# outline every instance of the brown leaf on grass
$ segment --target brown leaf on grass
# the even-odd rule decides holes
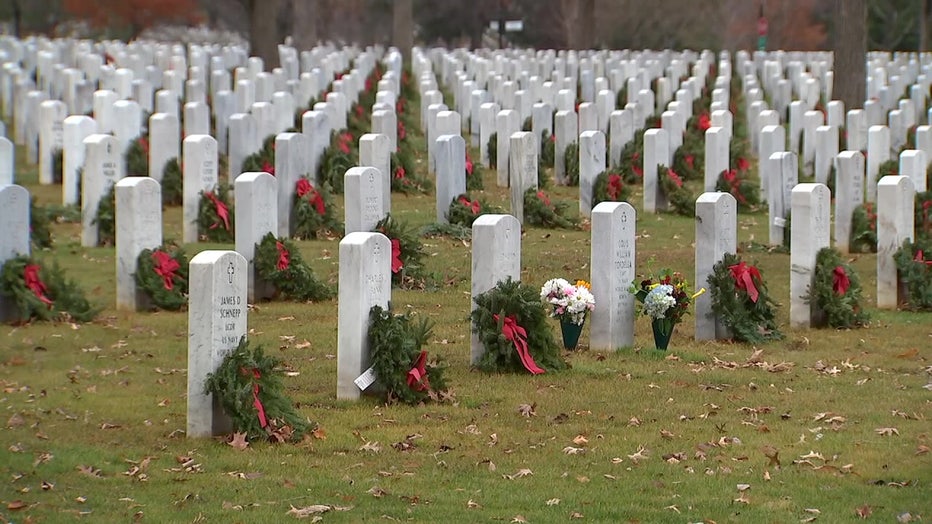
[[[902,353],[896,355],[896,358],[905,359],[912,359],[916,357],[919,353],[918,348],[913,348]]]
[[[511,475],[503,475],[503,478],[509,480],[513,480],[515,479],[533,475],[532,470],[525,468],[518,470],[515,474]]]
[[[562,451],[564,454],[571,455],[576,455],[585,452],[585,448],[581,448],[570,446],[565,446]]]
[[[297,508],[293,506],[290,506],[290,510],[285,515],[290,515],[300,519],[314,516],[332,511],[348,511],[352,509],[352,507],[344,507],[320,504],[313,505]]]
[[[915,453],[915,455],[922,455],[926,454],[930,452],[930,447],[924,444],[919,444]]]
[[[551,498],[544,503],[548,506],[560,505],[561,499],[557,498]]]
[[[14,428],[24,426],[25,422],[24,418],[18,413],[14,413],[7,421],[7,428]]]
[[[231,439],[226,443],[235,449],[240,450],[244,450],[248,447],[249,443],[247,440],[247,434],[245,433],[236,432],[231,435]]]
[[[629,420],[627,425],[630,427],[631,426],[637,427],[641,425],[641,423],[642,423],[640,419],[636,417],[631,417]]]
[[[584,518],[583,514],[582,514],[578,512],[572,512],[570,515],[570,519],[582,519]]]
[[[667,430],[663,429],[660,430],[660,435],[663,439],[670,440],[676,437],[675,436],[675,435],[671,432]]]
[[[91,466],[79,465],[76,469],[82,474],[88,476],[96,478],[103,478],[101,470],[95,467]]]
[[[855,514],[861,519],[866,519],[871,516],[872,512],[872,506],[865,504],[855,509]]]
[[[634,454],[626,455],[631,460],[636,464],[638,464],[640,460],[648,459],[648,450],[643,446],[639,446]]]
[[[578,435],[573,439],[573,443],[577,445],[578,446],[583,446],[587,444],[588,443],[588,439],[583,435]]]
[[[29,506],[27,503],[21,500],[15,500],[7,503],[7,509],[13,511],[23,509]]]
[[[781,465],[779,458],[779,450],[771,445],[766,445],[762,447],[762,451],[768,459],[767,467],[773,466],[780,467]]]
[[[372,442],[368,441],[358,448],[361,451],[370,451],[375,453],[379,453],[382,449],[378,441]]]
[[[102,430],[117,429],[121,428],[121,425],[104,422],[104,423],[101,424],[100,429]]]
[[[470,509],[478,509],[482,507],[482,506],[473,500],[469,499],[466,504],[467,508]]]
[[[881,436],[892,436],[894,435],[899,436],[898,428],[888,427],[883,427],[881,428],[876,428],[874,432]]]
[[[519,514],[513,517],[510,522],[513,523],[525,524],[528,522],[525,517]]]
[[[536,416],[536,402],[531,404],[520,404],[517,409],[517,410],[522,416],[527,417]]]
[[[376,498],[380,498],[388,494],[388,492],[378,486],[374,486],[366,492]]]
[[[316,439],[321,440],[325,440],[327,437],[326,433],[324,429],[320,427],[316,427],[311,433],[312,436]]]

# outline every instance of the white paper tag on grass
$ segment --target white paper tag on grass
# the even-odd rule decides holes
[[[354,380],[354,383],[363,391],[376,381],[376,375],[373,367],[370,367]]]

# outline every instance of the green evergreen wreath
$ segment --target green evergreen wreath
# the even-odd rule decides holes
[[[165,244],[155,249],[143,249],[137,258],[137,268],[134,278],[138,289],[144,292],[149,298],[154,306],[160,309],[172,311],[180,310],[187,305],[189,262],[181,246],[173,244]]]
[[[876,231],[877,217],[874,203],[866,202],[855,208],[852,214],[852,223],[849,238],[849,251],[853,253],[862,253],[866,252],[877,253],[877,229]]]
[[[824,312],[827,324],[834,328],[851,328],[867,326],[870,317],[862,305],[862,289],[858,277],[849,264],[844,262],[839,251],[833,248],[826,247],[817,252],[816,265],[812,284],[806,298],[808,302]]]
[[[278,238],[271,232],[266,234],[256,246],[254,263],[259,277],[264,281],[272,284],[283,297],[290,300],[318,302],[335,296],[334,290],[316,278],[312,269],[303,259],[296,245],[291,241],[285,238]]]
[[[565,185],[572,186],[579,186],[579,154],[578,143],[574,141],[566,145],[563,158],[564,164],[564,177]]]
[[[211,242],[232,242],[234,238],[234,212],[230,195],[230,185],[223,183],[217,185],[216,191],[202,191],[198,209],[197,224],[199,237],[205,238]]]
[[[894,176],[898,174],[898,169],[899,165],[897,160],[887,160],[880,164],[878,168],[877,181],[885,176]]]
[[[894,259],[898,272],[899,281],[907,288],[907,308],[914,310],[927,311],[932,310],[932,240],[927,239],[914,242],[907,239],[894,255]]]
[[[730,169],[726,169],[719,174],[715,187],[716,191],[725,192],[729,193],[736,199],[737,205],[739,211],[753,211],[760,203],[760,197],[757,183],[751,180],[747,170]]]
[[[548,321],[548,314],[540,300],[539,289],[509,278],[474,298],[476,307],[470,315],[472,330],[477,336],[485,351],[477,364],[477,368],[490,372],[511,372],[528,373],[515,347],[515,343],[509,340],[503,332],[504,325],[508,317],[513,317],[514,322],[525,330],[528,351],[536,364],[547,371],[564,370],[567,366],[561,356],[561,348],[554,337]]]
[[[473,199],[469,193],[465,193],[452,200],[448,209],[447,218],[450,225],[458,225],[467,228],[471,227],[476,218],[484,214],[496,213],[500,211],[497,207],[490,205],[483,200],[479,199]]]
[[[391,171],[391,191],[407,194],[420,193],[424,194],[429,193],[433,185],[431,181],[418,175],[416,171],[413,156],[406,148],[400,148],[398,153],[392,154],[390,167]]]
[[[161,183],[161,188],[162,202],[164,206],[180,206],[183,202],[183,177],[182,170],[177,158],[172,158],[166,164],[163,170],[163,177]]]
[[[918,240],[932,239],[932,191],[920,192],[915,195],[914,220],[915,238]]]
[[[640,130],[635,133],[633,140],[629,142],[623,147],[619,166],[619,170],[623,176],[626,183],[631,184],[639,184],[643,182],[643,139],[644,131]]]
[[[301,178],[297,181],[293,204],[293,211],[294,225],[293,234],[294,238],[305,240],[312,239],[317,239],[340,235],[344,227],[337,216],[332,194],[328,184],[321,184],[316,187],[306,178]]]
[[[351,134],[347,133],[338,134],[334,132],[331,136],[330,146],[323,151],[319,163],[317,180],[322,184],[329,184],[334,193],[342,194],[344,190],[344,176],[347,170],[355,166],[358,155],[354,154],[355,143]]]
[[[404,222],[395,218],[389,213],[375,225],[373,231],[381,233],[388,237],[392,245],[392,284],[406,288],[414,288],[423,287],[425,276],[423,272],[423,259],[425,255],[424,247],[415,230]]]
[[[0,271],[0,294],[9,300],[14,305],[19,321],[24,323],[33,319],[46,320],[73,320],[79,322],[89,322],[98,314],[99,308],[91,304],[75,281],[66,278],[63,271],[56,262],[50,268],[42,265],[31,257],[19,255],[4,262]]]
[[[709,275],[707,282],[712,302],[712,311],[730,331],[734,340],[754,344],[758,344],[783,338],[775,319],[775,303],[770,296],[764,281],[751,271],[748,275],[758,294],[755,302],[745,286],[739,289],[732,267],[736,267],[734,272],[741,276],[743,270],[751,270],[752,266],[747,266],[737,254],[726,253],[720,261],[713,266],[713,272]]]
[[[115,183],[100,200],[98,204],[96,215],[92,223],[97,225],[98,229],[98,246],[113,246],[115,243],[115,209],[116,205],[115,188]]]
[[[492,133],[489,138],[487,144],[488,166],[491,169],[497,169],[497,133]]]
[[[697,132],[689,132],[685,135],[683,145],[674,152],[673,167],[676,173],[680,174],[684,180],[698,180],[703,178],[704,168],[704,152],[705,142],[704,137]],[[702,138],[695,138],[698,134]]]
[[[673,212],[680,215],[691,217],[695,215],[695,198],[686,186],[685,182],[680,178],[676,172],[671,170],[664,165],[657,166],[658,182],[662,191],[666,196],[668,202],[672,208]]]
[[[262,346],[250,347],[244,336],[236,348],[226,355],[215,372],[208,374],[205,381],[205,392],[213,396],[232,420],[234,432],[245,433],[249,439],[263,438],[273,442],[298,441],[313,424],[297,412],[291,399],[285,394],[279,360],[264,353]],[[263,426],[260,415],[260,404],[268,422]]]
[[[63,160],[63,149],[55,149],[51,152],[52,162],[52,178],[54,184],[61,184],[63,181],[63,173],[64,169]]]
[[[541,132],[540,141],[540,167],[553,167],[555,163],[555,135],[550,134],[546,129]]]
[[[552,228],[574,229],[578,227],[578,219],[572,216],[568,216],[569,204],[564,201],[551,202],[550,198],[544,191],[533,188],[529,188],[524,195],[524,220],[527,224],[541,227]]]
[[[50,213],[46,208],[38,206],[36,197],[32,197],[30,201],[30,237],[31,241],[37,248],[46,249],[52,247],[52,241],[50,229]]]
[[[591,205],[593,209],[601,202],[623,202],[629,199],[631,191],[629,184],[625,180],[624,175],[617,168],[613,168],[602,172],[595,179],[592,190]]]
[[[273,134],[264,138],[262,146],[260,150],[246,157],[243,161],[242,172],[266,172],[275,176],[275,144],[276,136]]]
[[[141,177],[149,176],[148,160],[149,152],[149,145],[148,140],[143,136],[131,141],[124,154],[126,166],[126,176],[134,176]]]
[[[377,379],[377,387],[384,393],[388,403],[399,402],[411,405],[418,404],[429,400],[442,401],[447,388],[444,373],[446,367],[436,361],[428,363],[426,359],[426,352],[421,353],[423,345],[427,343],[432,331],[432,324],[429,319],[422,317],[418,323],[410,314],[399,315],[378,306],[373,306],[369,314],[370,325],[367,335],[373,370]]]
[[[466,176],[466,189],[470,191],[484,190],[483,171],[484,171],[482,166],[473,162],[467,149],[465,166]]]

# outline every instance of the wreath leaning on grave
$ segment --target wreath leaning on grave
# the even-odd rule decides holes
[[[932,239],[932,191],[920,192],[915,195],[914,218],[915,238],[920,240],[925,239]]]
[[[760,198],[757,183],[751,180],[747,169],[726,169],[720,173],[715,186],[716,191],[725,192],[730,193],[735,199],[737,203],[737,207],[739,211],[750,211],[760,204]]]
[[[343,225],[336,216],[332,195],[329,185],[325,183],[315,187],[308,178],[301,177],[296,183],[293,205],[294,221],[293,237],[300,239],[316,239],[340,234],[343,229]]]
[[[485,349],[476,366],[482,370],[492,372],[528,372],[535,374],[565,369],[567,365],[560,356],[561,348],[555,339],[548,321],[548,314],[540,300],[539,289],[509,278],[474,298],[476,306],[470,316],[472,329]]]
[[[467,228],[471,227],[476,218],[484,214],[497,213],[499,209],[490,205],[483,200],[479,199],[472,199],[469,193],[465,193],[452,200],[448,209],[447,218],[450,225],[458,225]]]
[[[707,280],[712,302],[712,311],[730,331],[734,340],[753,344],[782,339],[783,335],[778,329],[775,317],[775,303],[769,295],[768,290],[757,267],[748,264],[735,254],[726,253],[720,261],[713,266],[713,271]]]
[[[899,281],[906,287],[907,295],[907,305],[908,309],[927,311],[932,309],[932,239],[918,240],[914,243],[907,239],[894,255],[894,259],[898,272]]]
[[[430,400],[440,402],[451,397],[447,389],[444,373],[446,367],[436,361],[428,362],[427,351],[421,349],[431,336],[432,324],[426,317],[417,321],[409,314],[399,315],[378,306],[373,306],[369,315],[368,343],[371,354],[372,367],[380,390],[384,392],[388,403],[401,402],[407,404],[416,404]]]
[[[229,184],[221,183],[217,185],[216,191],[202,191],[199,203],[197,219],[198,235],[212,242],[232,242],[234,238],[233,211],[231,203]]]
[[[30,201],[30,240],[36,247],[42,249],[51,248],[52,242],[50,227],[50,213],[46,208],[38,206],[36,197],[32,197]]]
[[[242,168],[242,172],[265,172],[275,176],[275,142],[276,138],[274,134],[264,138],[262,146],[260,150],[246,157],[243,161]]]
[[[0,294],[12,303],[20,322],[27,322],[32,319],[47,320],[72,320],[80,322],[92,321],[100,309],[88,301],[80,287],[72,280],[66,278],[63,271],[56,263],[50,267],[44,267],[31,257],[20,255],[4,261],[0,275]]]
[[[532,187],[527,190],[524,195],[524,219],[527,224],[543,227],[553,228],[574,229],[578,226],[578,221],[575,217],[567,216],[569,205],[566,201],[552,202],[545,192]]]
[[[181,167],[177,158],[172,158],[166,164],[163,170],[163,175],[161,185],[162,203],[166,206],[180,206],[183,202],[183,177]]]
[[[684,182],[675,171],[664,166],[658,164],[657,171],[659,185],[674,213],[681,215],[690,217],[695,215],[695,199],[691,192],[687,189]]]
[[[630,196],[631,190],[629,186],[625,181],[623,174],[618,170],[614,168],[601,172],[596,178],[593,184],[591,201],[592,209],[602,202],[622,202],[627,201]]]
[[[215,372],[208,374],[205,380],[205,392],[212,395],[231,418],[235,432],[244,433],[251,439],[264,438],[271,442],[299,441],[307,430],[314,425],[297,412],[291,399],[285,394],[279,360],[264,353],[262,346],[250,347],[244,336],[236,348],[227,354]]]
[[[96,215],[91,224],[96,224],[98,229],[98,246],[111,246],[115,244],[115,185],[112,185],[99,201]]]
[[[408,288],[414,288],[423,287],[424,282],[423,269],[424,248],[415,230],[410,227],[405,223],[388,214],[377,223],[372,231],[381,233],[388,237],[391,243],[391,260],[392,284]]]
[[[134,277],[138,289],[144,292],[149,298],[153,305],[160,309],[174,311],[182,309],[187,303],[188,281],[188,260],[181,247],[173,244],[166,244],[155,249],[144,249],[137,258],[137,268]]]
[[[563,163],[564,161],[564,184],[570,186],[579,186],[579,148],[578,143],[574,141],[567,144],[564,150]]]
[[[264,281],[274,285],[278,293],[287,299],[291,300],[316,302],[328,299],[335,295],[335,291],[318,279],[313,271],[303,259],[296,245],[290,240],[283,238],[278,238],[271,232],[266,234],[256,246],[255,257],[255,266],[259,277]]]
[[[465,164],[466,188],[469,191],[484,189],[483,174],[483,170],[482,166],[473,162],[468,150],[466,152]]]
[[[862,290],[859,279],[849,264],[844,262],[839,251],[835,249],[826,247],[819,250],[816,259],[816,265],[812,283],[806,300],[825,313],[827,324],[834,328],[852,328],[865,326],[869,321],[869,316],[862,306]]]
[[[875,204],[871,202],[865,202],[854,209],[851,220],[852,221],[849,239],[849,251],[853,253],[862,253],[866,252],[877,253],[877,217]]]

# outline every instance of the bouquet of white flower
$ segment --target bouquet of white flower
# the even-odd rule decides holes
[[[583,280],[576,281],[575,285],[562,278],[556,278],[547,281],[543,286],[540,294],[542,301],[554,307],[549,316],[558,318],[563,322],[567,322],[579,325],[583,324],[589,311],[594,310],[595,300],[590,290],[590,284]]]

